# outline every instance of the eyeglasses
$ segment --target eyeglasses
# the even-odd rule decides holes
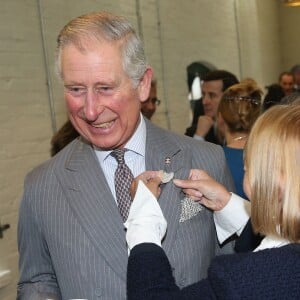
[[[225,95],[224,100],[235,101],[248,101],[255,105],[259,105],[261,103],[260,99],[253,98],[248,96],[226,96]]]
[[[150,102],[151,100],[152,104],[156,104],[154,105],[159,106],[161,102],[161,100],[159,100],[159,99],[155,97],[156,98],[149,98],[144,102]]]

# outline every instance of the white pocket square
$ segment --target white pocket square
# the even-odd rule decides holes
[[[202,206],[198,203],[194,201],[190,198],[189,197],[185,197],[185,198],[181,200],[181,204],[182,210],[181,208],[181,213],[179,221],[180,223],[190,219],[195,216],[202,210]]]

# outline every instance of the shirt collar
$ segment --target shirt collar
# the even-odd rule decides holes
[[[261,242],[259,246],[253,251],[255,252],[261,250],[267,249],[270,248],[277,248],[281,247],[290,243],[288,240],[282,238],[271,236],[266,236]]]

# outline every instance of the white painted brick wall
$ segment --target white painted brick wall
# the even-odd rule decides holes
[[[291,67],[296,64],[300,64],[300,40],[297,36],[297,28],[299,27],[300,13],[300,7],[287,7],[283,6],[279,13],[279,17],[281,21],[279,24],[280,40],[280,47],[282,55],[282,60],[281,64],[282,66],[282,70],[290,70]]]
[[[61,87],[53,72],[55,42],[58,32],[67,21],[76,16],[90,11],[104,9],[127,16],[138,30],[138,20],[140,20],[147,56],[158,80],[158,93],[163,102],[153,119],[155,123],[182,134],[190,122],[190,111],[187,96],[187,82],[186,66],[194,61],[201,60],[207,61],[220,68],[227,69],[243,77],[253,76],[263,85],[276,79],[281,67],[288,67],[298,62],[300,45],[293,32],[297,28],[300,8],[293,10],[281,9],[275,0],[254,1],[244,0],[190,0],[186,1],[176,0],[155,0],[139,1],[139,16],[136,7],[137,0],[50,0],[40,0],[45,38],[45,43],[49,61],[57,127],[65,121],[66,116]],[[0,291],[0,300],[15,300],[17,277],[17,263],[18,259],[16,237],[16,231],[19,202],[22,192],[24,176],[32,168],[49,157],[50,139],[52,135],[51,115],[48,100],[47,80],[41,35],[40,18],[37,0],[1,0],[0,42],[0,135],[2,143],[0,150],[0,222],[11,224],[11,228],[5,232],[4,239],[0,239],[0,270],[7,268],[12,269],[13,279],[11,284]],[[240,33],[240,45],[237,40],[237,28]],[[235,15],[235,4],[238,11]],[[238,44],[242,52],[238,52]],[[292,36],[287,35],[292,31]]]

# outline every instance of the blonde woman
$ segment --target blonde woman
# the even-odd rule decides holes
[[[166,224],[158,204],[154,196],[159,196],[158,184],[161,180],[151,174],[144,182],[140,181],[132,208],[137,204],[141,206],[141,200],[148,204],[156,206],[153,210],[146,207],[148,215],[153,212],[153,222],[143,213],[143,218],[139,218],[139,214],[131,213],[127,225],[127,242],[131,250],[128,267],[128,300],[143,299],[190,299],[300,299],[300,143],[300,105],[279,105],[271,108],[258,118],[249,136],[245,151],[245,166],[244,189],[250,200],[252,221],[255,231],[262,233],[265,237],[261,244],[254,252],[221,256],[215,259],[210,266],[207,278],[188,287],[181,289],[177,286],[172,275],[172,267],[159,243],[166,230]],[[237,196],[228,192],[225,188],[210,177],[203,170],[191,170],[191,180],[173,180],[174,184],[179,187],[191,197],[212,209],[221,212],[227,208]]]

